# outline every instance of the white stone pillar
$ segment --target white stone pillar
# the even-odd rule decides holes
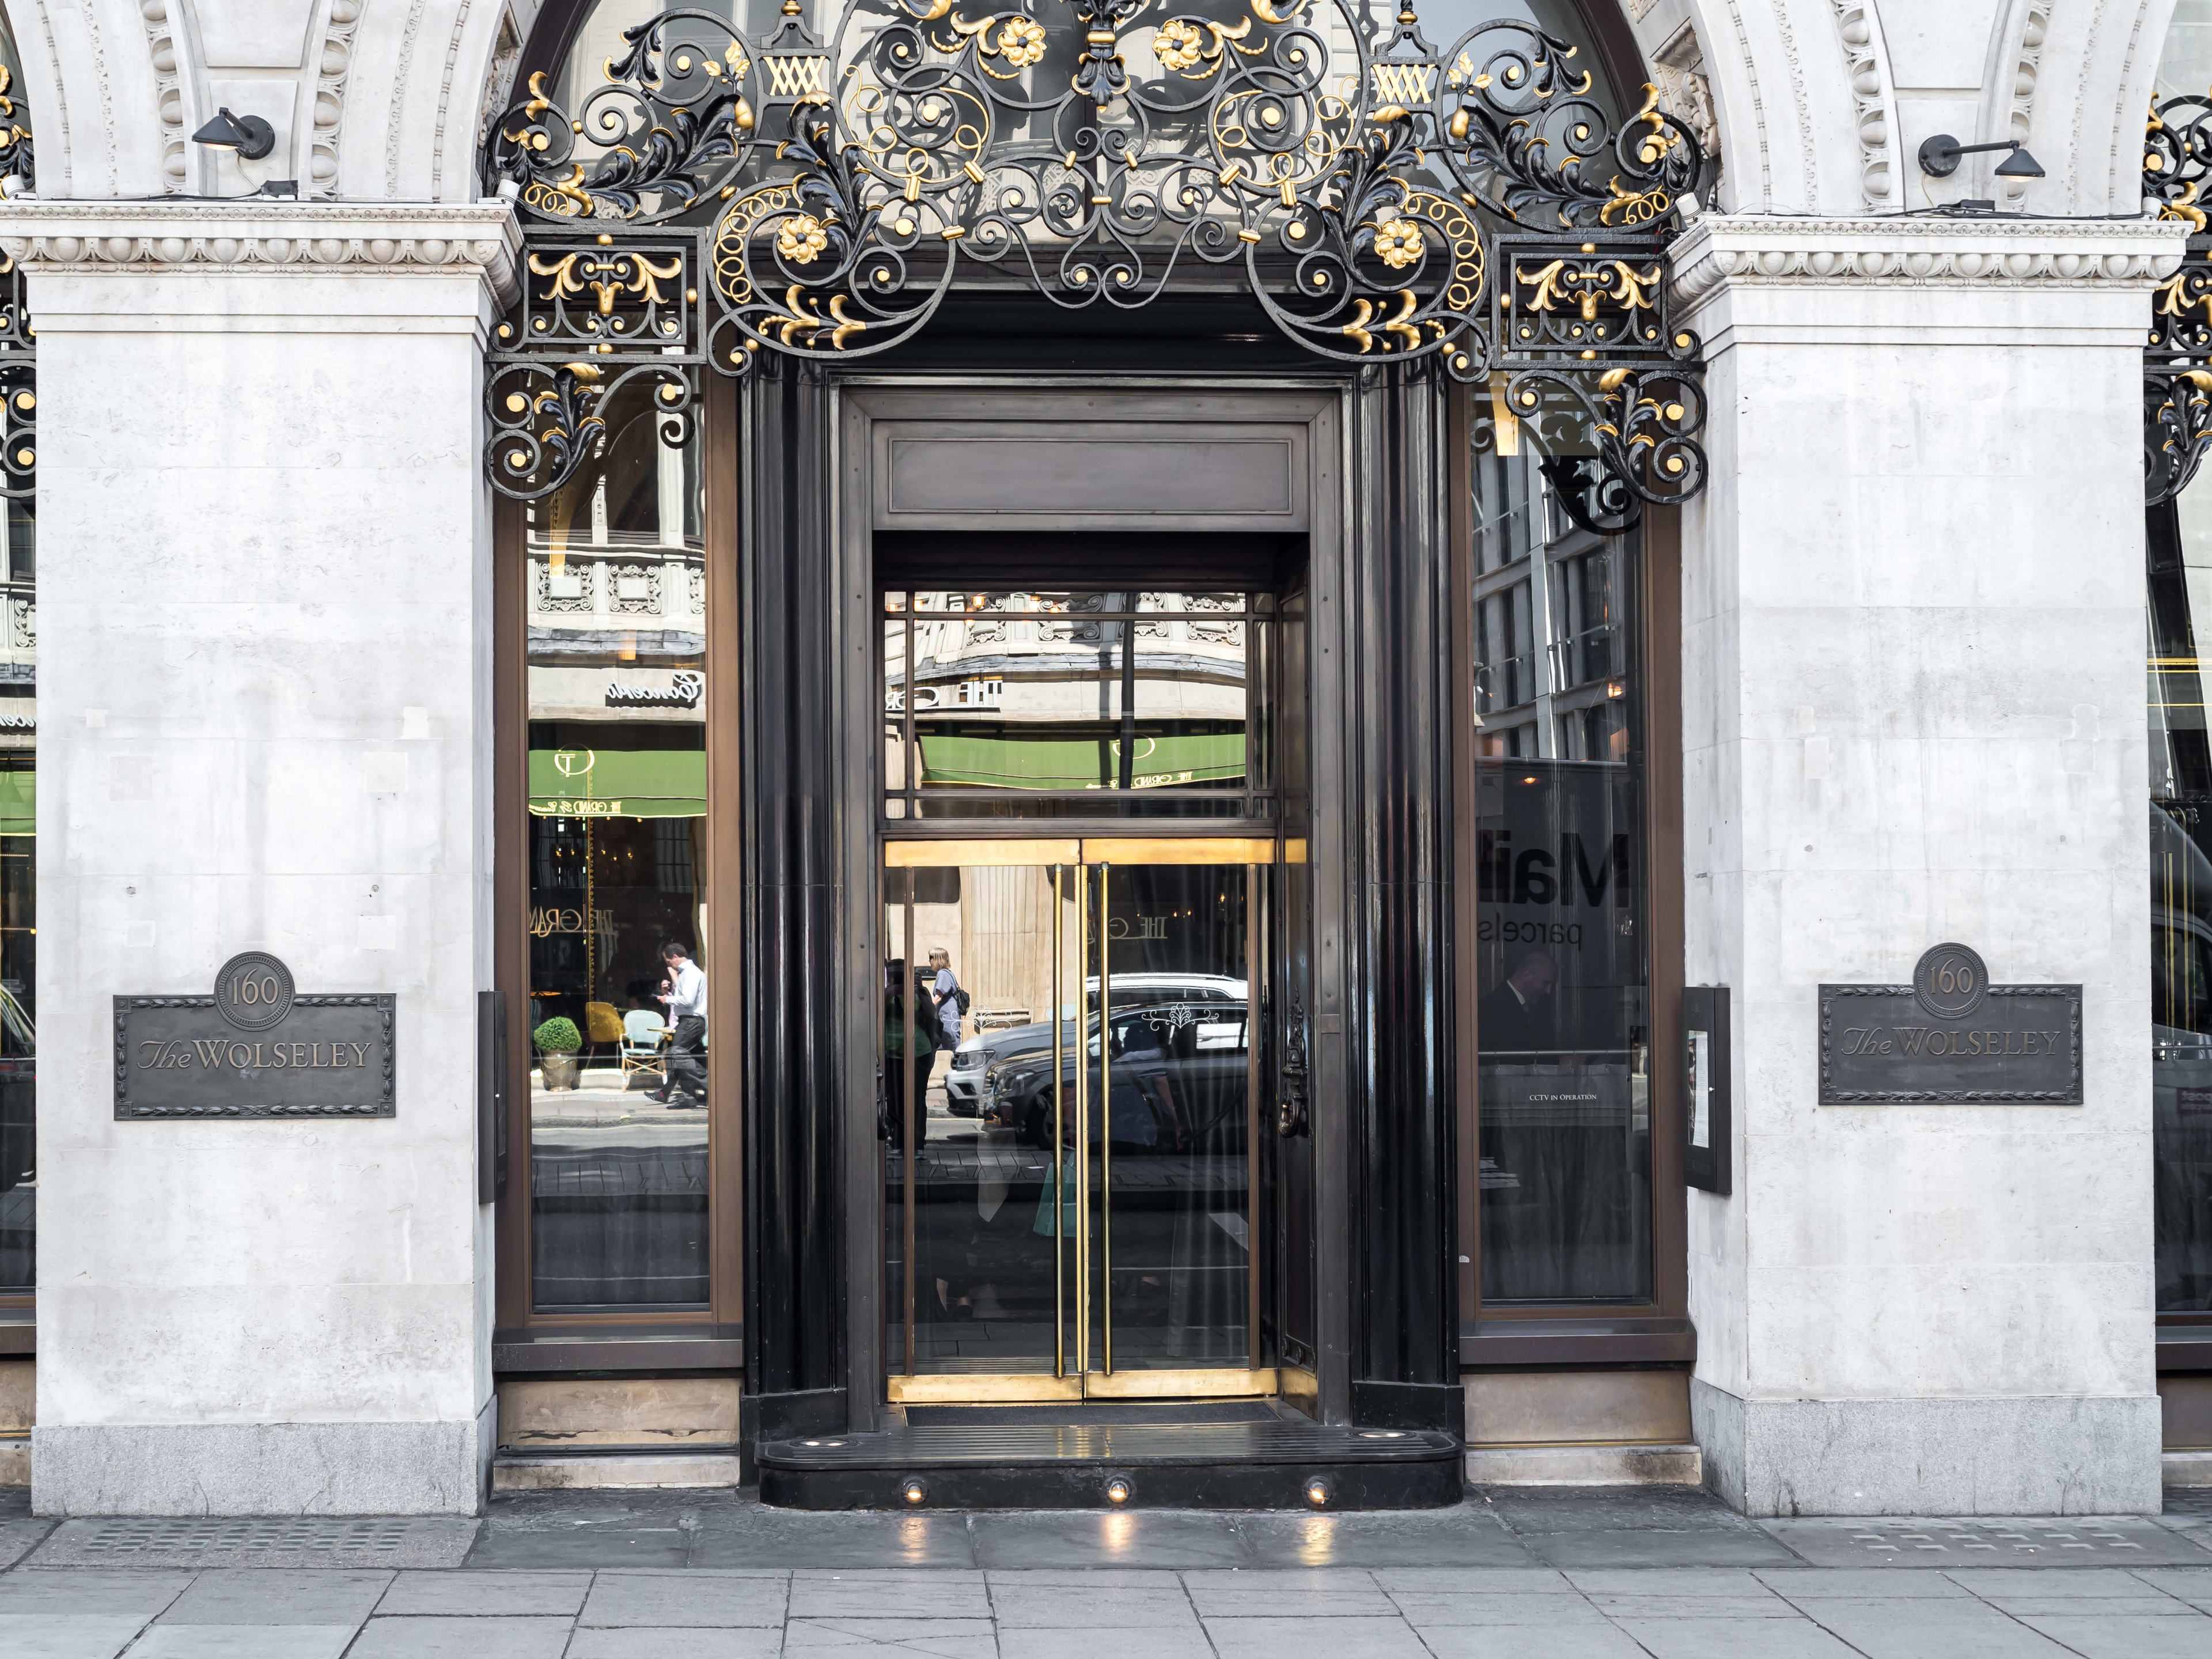
[[[1734,988],[1734,1194],[1689,1194],[1690,1304],[1699,1337],[1693,1413],[1711,1482],[1751,1514],[2145,1512],[2160,1503],[2153,1308],[2141,371],[2153,276],[2178,264],[2184,226],[1910,218],[1832,221],[1705,216],[1680,245],[1678,290],[1710,359],[1711,487],[1684,520],[1683,641],[1687,981]],[[1818,1105],[1818,983],[1904,983],[1925,948],[1948,939],[1977,948],[1996,981],[2083,984],[2085,1105]]]
[[[474,1512],[492,1449],[490,1211],[476,1201],[476,992],[492,982],[489,503],[480,463],[481,352],[496,291],[512,282],[517,235],[504,208],[13,203],[0,207],[0,246],[25,265],[39,342],[41,639],[38,1391],[33,1502],[40,1514]],[[285,960],[302,991],[397,993],[397,1115],[386,1120],[115,1121],[111,998],[122,994],[206,994],[227,957],[258,946]]]

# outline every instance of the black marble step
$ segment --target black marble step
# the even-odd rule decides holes
[[[1460,1501],[1464,1449],[1449,1433],[1318,1425],[1289,1421],[1085,1421],[1080,1407],[1069,1407],[1058,1423],[912,1424],[875,1434],[763,1442],[757,1450],[762,1499],[769,1504],[812,1510],[1036,1508],[1135,1508],[1358,1510],[1443,1507]]]

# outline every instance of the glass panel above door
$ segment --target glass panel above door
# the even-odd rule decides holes
[[[1273,813],[1264,743],[1273,657],[1272,594],[1122,591],[961,592],[898,589],[884,593],[880,668],[884,690],[885,814],[889,818],[1268,818]]]

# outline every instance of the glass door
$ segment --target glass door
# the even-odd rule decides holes
[[[1271,838],[1145,838],[891,842],[885,847],[881,1085],[890,1395],[894,1401],[1029,1401],[1268,1394],[1276,1382],[1260,1344],[1259,1082],[1267,898],[1277,845]]]

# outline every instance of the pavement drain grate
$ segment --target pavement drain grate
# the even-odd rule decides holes
[[[2182,1533],[2147,1518],[2122,1516],[1946,1518],[1918,1516],[1850,1519],[1798,1519],[1761,1522],[1764,1529],[1813,1565],[1839,1567],[1872,1565],[1950,1567],[2004,1565],[2212,1565],[2212,1556]]]
[[[1871,1522],[1855,1528],[1850,1536],[1871,1553],[1955,1551],[1982,1554],[2036,1553],[2106,1550],[2143,1554],[2143,1543],[2108,1528],[2027,1522],[1984,1523],[1962,1522]]]
[[[104,1523],[73,1541],[83,1553],[117,1557],[183,1553],[343,1553],[379,1554],[401,1551],[410,1541],[410,1522],[404,1518],[348,1520],[278,1517],[254,1519],[167,1519],[120,1520]]]
[[[434,1568],[459,1566],[474,1541],[480,1522],[459,1516],[261,1516],[92,1517],[61,1522],[28,1557],[27,1565],[38,1567],[100,1566]]]

